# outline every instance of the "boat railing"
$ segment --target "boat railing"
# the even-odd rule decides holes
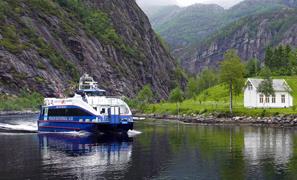
[[[68,105],[85,105],[87,104],[83,104],[81,103],[86,103],[81,101],[81,100],[74,98],[66,98],[62,99],[52,98],[47,98],[44,100],[44,104],[47,105],[61,105],[59,106]]]
[[[109,98],[118,99],[124,100],[128,97],[123,96],[106,96],[106,98]]]

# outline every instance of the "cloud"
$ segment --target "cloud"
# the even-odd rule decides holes
[[[217,4],[226,8],[228,8],[244,0],[177,0],[177,4],[181,6],[187,6],[191,5],[195,3],[212,4]]]

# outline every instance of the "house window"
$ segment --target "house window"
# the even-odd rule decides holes
[[[260,103],[263,103],[264,101],[264,97],[261,93],[260,98]]]
[[[285,95],[281,95],[281,102],[284,103],[285,103],[286,99],[285,101]]]
[[[276,96],[274,95],[272,95],[272,103],[276,103]]]
[[[248,86],[248,90],[253,90],[253,88],[252,84],[249,83]]]
[[[269,103],[270,99],[270,96],[266,96],[265,98],[265,102],[268,103]]]

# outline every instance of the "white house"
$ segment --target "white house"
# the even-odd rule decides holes
[[[292,90],[291,89],[285,80],[281,79],[273,79],[273,86],[275,93],[275,95],[267,97],[264,94],[258,93],[258,88],[263,79],[255,79],[251,78],[247,80],[246,85],[244,91],[244,107],[251,108],[283,108],[292,107],[293,105],[293,98],[290,94]]]

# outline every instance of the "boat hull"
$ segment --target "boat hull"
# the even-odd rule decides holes
[[[127,122],[119,124],[104,123],[78,122],[72,121],[74,122],[66,121],[49,121],[39,120],[38,123],[38,131],[41,132],[65,132],[80,131],[84,131],[92,133],[98,133],[119,132],[126,132],[133,129],[133,122]]]

